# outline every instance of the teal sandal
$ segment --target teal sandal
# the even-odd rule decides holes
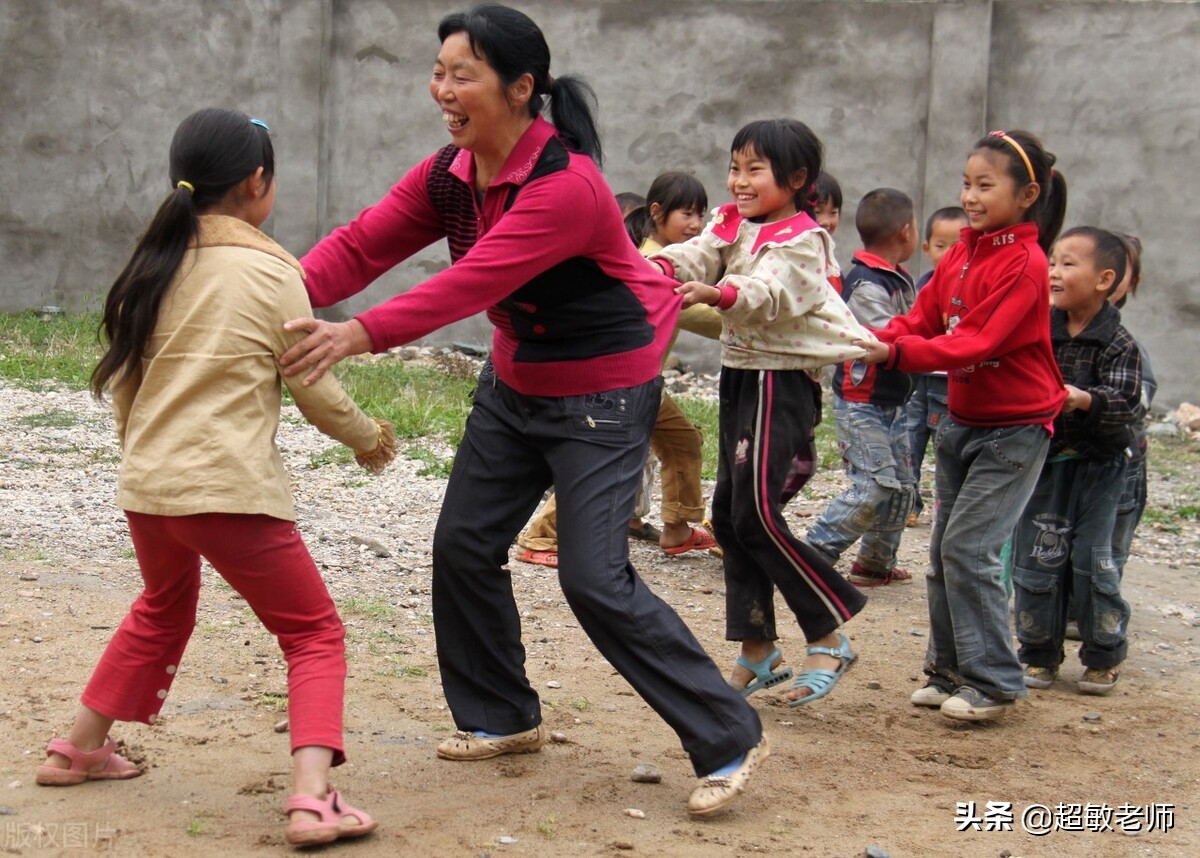
[[[738,665],[752,672],[757,679],[744,686],[729,683],[745,697],[761,690],[776,686],[792,678],[794,673],[791,667],[782,667],[778,670],[772,670],[771,665],[783,655],[777,647],[767,658],[760,662],[752,662],[744,656],[739,656],[737,660]]]
[[[804,697],[787,701],[789,706],[793,707],[808,704],[829,694],[844,674],[857,659],[858,655],[850,650],[849,642],[845,635],[839,633],[840,645],[836,648],[814,646],[807,648],[807,655],[823,654],[839,659],[840,663],[836,670],[822,669],[803,670],[797,675],[791,688],[796,689],[801,687],[810,689],[811,693]]]

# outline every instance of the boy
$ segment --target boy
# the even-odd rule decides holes
[[[1034,492],[1017,527],[1013,545],[1016,624],[1027,688],[1047,688],[1054,682],[1064,657],[1063,646],[1068,599],[1073,597],[1082,641],[1079,654],[1085,669],[1076,687],[1083,694],[1109,694],[1116,684],[1127,649],[1126,631],[1131,610],[1120,594],[1120,572],[1112,552],[1113,529],[1127,469],[1134,424],[1144,416],[1140,354],[1136,343],[1120,323],[1120,313],[1107,299],[1123,278],[1127,262],[1124,244],[1112,233],[1089,226],[1066,231],[1054,246],[1050,260],[1051,338],[1068,397],[1055,421],[1051,447]]]
[[[924,506],[920,491],[921,469],[928,442],[941,419],[948,411],[947,377],[945,372],[918,373],[913,376],[913,391],[907,405],[906,423],[909,434],[915,485],[913,508],[906,524],[914,527]],[[961,231],[969,226],[965,211],[958,206],[939,208],[928,219],[925,226],[923,249],[932,266],[918,281],[916,287],[918,292],[930,279],[941,257],[959,238]]]
[[[911,583],[911,573],[896,566],[897,550],[915,490],[905,412],[911,385],[907,373],[855,362],[839,365],[833,378],[834,412],[837,436],[851,485],[833,501],[809,531],[805,540],[834,563],[860,536],[863,540],[848,579],[858,587],[875,587],[891,583]],[[894,315],[904,315],[912,308],[916,293],[913,280],[900,264],[910,259],[919,241],[912,200],[898,189],[882,188],[869,192],[857,207],[856,224],[864,249],[855,253],[854,264],[843,281],[842,298],[862,326],[882,329]]]

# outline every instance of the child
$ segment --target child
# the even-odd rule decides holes
[[[871,588],[894,583],[911,584],[912,574],[896,565],[898,547],[915,492],[905,406],[911,387],[909,376],[902,371],[850,362],[837,366],[833,379],[835,428],[850,484],[819,516],[805,538],[832,564],[861,537],[858,555],[848,578],[855,586]],[[864,248],[854,254],[854,265],[843,279],[842,298],[859,323],[868,328],[883,328],[895,316],[910,311],[917,296],[913,280],[902,266],[915,252],[919,236],[912,201],[905,193],[888,187],[870,191],[859,203],[854,221]]]
[[[1084,694],[1109,694],[1116,684],[1127,649],[1126,633],[1130,610],[1120,594],[1120,571],[1113,555],[1114,526],[1128,468],[1128,450],[1135,441],[1132,426],[1144,415],[1139,349],[1120,323],[1120,312],[1108,300],[1125,273],[1126,249],[1120,238],[1102,229],[1082,227],[1066,231],[1055,245],[1050,259],[1051,337],[1068,396],[1055,423],[1050,453],[1015,533],[1013,549],[1016,625],[1026,686],[1039,689],[1051,686],[1064,658],[1063,645],[1069,598],[1073,596],[1082,644],[1079,655],[1085,667],[1077,688]]]
[[[737,132],[732,145],[728,187],[735,202],[718,209],[700,237],[665,248],[650,258],[680,282],[685,305],[715,305],[723,317],[720,393],[720,459],[712,509],[717,539],[724,550],[728,639],[742,641],[741,654],[729,681],[746,695],[788,680],[775,629],[773,586],[778,588],[811,645],[788,698],[789,705],[806,704],[827,695],[856,657],[838,628],[864,607],[865,599],[819,553],[789,532],[782,505],[812,475],[816,462],[811,430],[820,411],[820,389],[811,372],[862,354],[850,341],[868,337],[829,284],[839,273],[828,234],[812,218],[812,179],[820,173],[822,146],[809,127],[792,119],[754,121]]]
[[[348,805],[328,784],[328,769],[343,762],[342,711],[345,673],[344,630],[335,607],[295,527],[287,476],[275,443],[281,396],[277,360],[299,336],[282,332],[284,320],[311,312],[297,260],[256,228],[270,215],[275,195],[273,150],[265,123],[234,111],[207,108],[189,116],[177,129],[170,150],[171,191],[109,293],[102,322],[109,344],[90,381],[97,397],[110,382],[118,433],[123,447],[118,500],[126,514],[145,587],[110,642],[82,696],[82,705],[67,739],[53,739],[36,782],[55,786],[136,777],[141,771],[115,753],[108,731],[115,719],[155,723],[195,624],[202,556],[239,592],[279,642],[287,659],[294,794],[286,802],[288,843],[307,846],[367,834],[377,826],[369,815]],[[287,383],[300,411],[322,431],[354,449],[359,465],[376,472],[395,455],[391,427],[363,415],[331,376],[309,386]]]
[[[665,390],[650,440],[651,451],[662,464],[662,531],[641,520],[648,513],[653,471],[650,457],[629,527],[630,537],[654,540],[667,555],[676,556],[692,550],[711,550],[717,543],[706,529],[688,524],[704,519],[704,501],[701,484],[702,435]],[[626,227],[636,246],[647,256],[665,246],[690,239],[701,231],[708,196],[700,181],[688,173],[672,172],[659,175],[649,188],[645,204],[631,209],[625,216]],[[552,494],[527,529],[518,536],[519,561],[558,567],[557,504]],[[693,307],[681,312],[678,327],[718,338],[720,331],[720,315],[708,307]],[[716,318],[715,324],[703,311]]]
[[[912,458],[912,469],[916,484],[912,509],[906,526],[915,526],[924,506],[920,491],[921,471],[928,441],[947,411],[947,377],[945,372],[913,374],[913,391],[908,401],[906,415]],[[934,269],[947,250],[958,240],[961,230],[968,226],[966,214],[960,206],[940,208],[930,216],[926,223],[922,250],[931,262],[931,269],[918,280],[916,287],[919,292],[931,279]]]
[[[814,184],[815,197],[814,218],[821,227],[831,236],[835,233],[840,221],[840,213],[843,202],[843,192],[835,176],[823,171],[817,178]]]
[[[927,592],[930,632],[925,671],[930,680],[910,698],[913,705],[938,707],[947,718],[983,721],[1003,716],[1025,692],[1021,666],[1013,649],[1000,556],[1032,492],[1048,447],[1052,421],[1066,395],[1049,340],[1049,287],[1046,251],[1059,231],[1066,205],[1066,182],[1053,168],[1055,158],[1032,133],[996,131],[978,140],[968,156],[960,199],[970,225],[942,259],[909,315],[895,318],[879,335],[880,343],[864,343],[868,362],[912,372],[949,371],[949,412],[937,435],[937,510],[931,536]]]

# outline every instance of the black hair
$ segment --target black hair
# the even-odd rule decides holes
[[[736,153],[749,149],[770,162],[776,183],[781,187],[789,187],[799,172],[805,171],[805,183],[795,192],[794,199],[797,210],[814,216],[815,183],[821,172],[823,146],[813,131],[805,124],[796,120],[781,118],[755,121],[744,126],[735,135],[730,152]]]
[[[1031,207],[1026,211],[1024,219],[1035,223],[1039,230],[1038,243],[1047,254],[1061,229],[1067,205],[1067,187],[1065,177],[1053,167],[1057,160],[1055,155],[1046,150],[1041,140],[1030,132],[1018,130],[992,132],[975,143],[973,151],[986,150],[1006,156],[1010,174],[1018,191],[1035,181],[1040,187],[1039,195]],[[1022,156],[1022,151],[1028,159],[1029,166]]]
[[[1092,260],[1097,271],[1114,270],[1114,280],[1105,294],[1111,293],[1124,278],[1127,265],[1127,244],[1121,237],[1107,230],[1090,226],[1080,226],[1068,230],[1058,237],[1058,242],[1073,237],[1084,237],[1090,239],[1093,245]]]
[[[910,197],[903,192],[892,188],[880,188],[868,192],[860,201],[856,211],[855,224],[862,242],[868,248],[882,244],[890,239],[906,226],[913,224],[915,207]]]
[[[642,195],[635,192],[623,192],[615,194],[615,198],[622,212],[623,217],[627,215],[634,210],[646,205],[646,199]]]
[[[947,221],[969,221],[964,209],[959,206],[949,206],[947,207],[939,208],[930,215],[925,224],[924,239],[927,242],[931,239],[934,225],[940,222]]]
[[[550,102],[550,118],[564,144],[570,149],[589,156],[599,165],[603,162],[602,147],[595,119],[596,105],[595,93],[584,80],[576,76],[552,77],[549,72],[550,52],[542,32],[530,18],[520,11],[498,4],[481,4],[467,11],[449,14],[442,19],[437,30],[439,43],[456,33],[465,33],[474,54],[488,63],[506,89],[528,72],[533,79],[533,94],[528,104],[529,116],[536,117],[542,112],[547,96]]]
[[[113,283],[107,295],[100,330],[109,345],[90,377],[90,389],[100,399],[107,383],[114,378],[120,379],[138,367],[155,324],[161,302],[199,228],[198,215],[224,199],[229,190],[262,167],[264,180],[270,185],[274,174],[274,155],[268,129],[242,112],[210,107],[191,114],[177,128],[170,147],[169,176],[172,188],[138,242],[127,265]]]
[[[840,211],[843,205],[843,193],[839,183],[835,177],[827,172],[822,171],[817,177],[814,186],[815,205],[829,201],[836,210]]]
[[[650,213],[651,205],[657,203],[662,211],[664,219],[673,211],[680,209],[695,209],[704,214],[708,207],[707,193],[702,183],[690,173],[678,172],[666,172],[656,177],[648,191],[643,205],[630,211],[625,218],[626,230],[634,244],[639,247],[655,230],[657,226]]]
[[[1126,293],[1114,304],[1119,308],[1123,308],[1128,298],[1136,295],[1141,279],[1142,265],[1141,261],[1142,251],[1142,244],[1140,238],[1133,234],[1125,233],[1117,233],[1125,247],[1129,270],[1130,283]]]

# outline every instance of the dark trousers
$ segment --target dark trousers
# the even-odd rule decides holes
[[[1079,653],[1083,666],[1093,668],[1111,668],[1121,663],[1127,655],[1127,628],[1131,609],[1120,593],[1120,568],[1113,555],[1113,530],[1126,477],[1127,459],[1121,454],[1108,460],[1072,459],[1047,462],[1015,533],[1013,554],[1016,622],[1020,661],[1034,666],[1057,667],[1063,660],[1068,600],[1072,600],[1082,642]]]
[[[805,372],[795,370],[744,370],[725,367],[721,370],[719,423],[720,433],[718,477],[713,499],[713,521],[716,537],[724,551],[727,612],[727,640],[775,640],[776,634],[773,595],[777,587],[809,642],[820,638],[839,628],[865,606],[866,598],[831,566],[818,551],[791,533],[782,511],[785,504],[812,477],[816,463],[813,430],[820,407],[820,388]]]
[[[520,621],[507,568],[509,546],[551,483],[558,497],[559,581],[570,608],[602,655],[677,733],[698,775],[710,773],[754,746],[762,736],[756,711],[730,686],[678,615],[648,589],[629,562],[627,529],[661,395],[661,380],[601,393],[566,397],[537,397],[520,394],[499,381],[488,363],[484,368],[450,478],[433,542],[433,607],[442,686],[458,729],[509,735],[541,723],[540,699],[525,675]]]

